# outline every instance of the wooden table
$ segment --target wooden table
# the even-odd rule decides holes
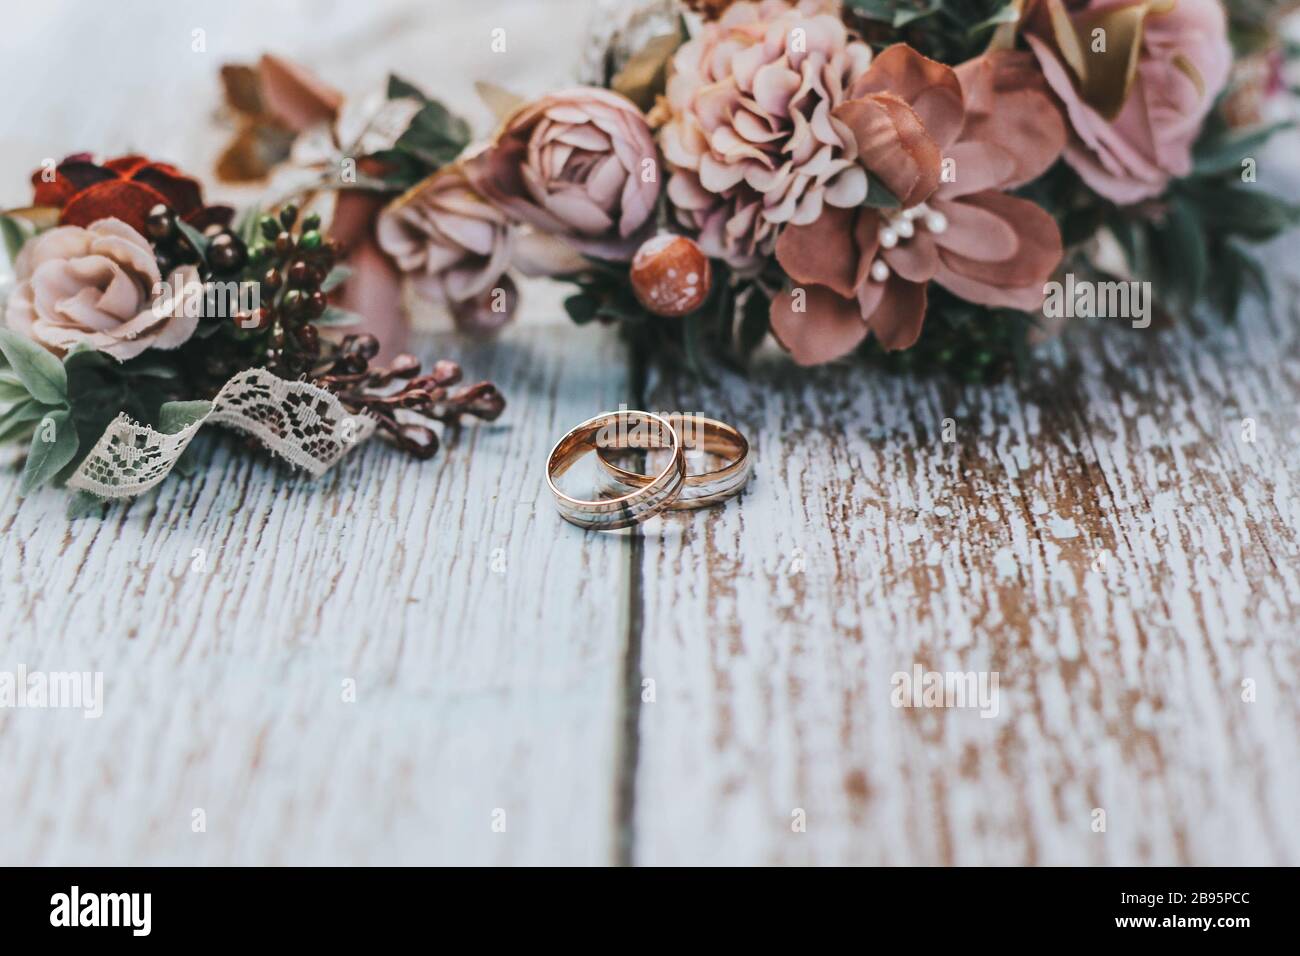
[[[102,671],[104,713],[0,708],[0,863],[1300,863],[1300,339],[1295,280],[1281,279],[1276,309],[1210,335],[1082,327],[1023,384],[974,389],[843,368],[798,374],[779,358],[715,387],[655,378],[642,390],[612,334],[572,328],[530,288],[524,323],[492,347],[425,339],[421,354],[459,358],[471,375],[496,379],[511,402],[499,425],[468,430],[423,465],[373,444],[315,483],[223,439],[203,443],[209,467],[101,520],[66,521],[64,495],[49,489],[20,502],[12,456],[0,471],[0,670]],[[202,8],[153,0],[133,17],[85,18],[67,1],[22,5],[17,28],[0,37],[6,75],[47,95],[11,97],[0,142],[0,205],[24,205],[39,157],[142,148],[203,174],[231,133],[215,122],[218,66],[274,50],[309,63],[351,94],[378,88],[393,69],[492,127],[471,85],[492,78],[530,96],[569,82],[591,6],[587,0],[439,0],[355,4],[234,0]],[[586,535],[557,518],[541,474],[549,445],[573,423],[621,403],[728,417],[748,430],[757,452],[757,477],[742,499],[710,513],[656,519],[638,534]],[[998,711],[892,707],[894,674],[927,671],[998,673]],[[509,54],[486,60],[491,30],[509,26]],[[1271,259],[1298,275],[1295,243]],[[1277,151],[1294,168],[1295,142]]]
[[[202,446],[210,466],[104,518],[67,522],[63,495],[50,489],[19,501],[12,465],[0,477],[0,669],[103,671],[104,714],[96,721],[71,711],[0,710],[0,863],[1097,863],[1300,863],[1300,451],[1300,332],[1292,280],[1271,315],[1253,309],[1238,326],[1209,333],[1085,329],[1051,351],[1025,383],[976,388],[843,368],[797,373],[779,356],[713,386],[655,376],[638,396],[620,343],[608,331],[519,327],[493,346],[424,339],[424,355],[451,355],[503,387],[511,404],[499,424],[467,430],[424,464],[372,442],[316,483],[218,438]],[[655,519],[636,534],[587,534],[560,521],[542,483],[546,451],[569,425],[619,403],[714,414],[742,425],[754,441],[758,473],[744,497],[714,511]],[[998,710],[893,707],[893,674],[923,671],[998,672]]]

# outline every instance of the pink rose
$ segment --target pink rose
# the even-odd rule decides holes
[[[454,166],[445,168],[407,192],[384,209],[377,220],[376,233],[380,248],[393,259],[402,272],[410,274],[419,292],[434,301],[451,306],[473,300],[496,285],[510,265],[514,243],[514,228],[503,212],[483,199],[469,184],[460,169]]]
[[[1065,105],[1074,132],[1064,156],[1091,188],[1116,203],[1130,204],[1162,194],[1171,178],[1186,176],[1191,170],[1191,149],[1207,116],[1228,79],[1232,58],[1223,6],[1216,0],[1031,0],[1024,34],[1052,88]],[[1104,30],[1105,52],[1095,52],[1095,31]]]
[[[607,90],[583,87],[548,96],[520,108],[508,120],[494,143],[466,163],[466,174],[475,189],[516,220],[563,239],[580,252],[608,259],[629,260],[651,227],[659,192],[658,155],[646,118],[631,101]]]
[[[200,279],[194,266],[183,266],[168,277],[169,295],[155,299],[155,288],[162,280],[154,253],[146,238],[121,220],[110,218],[94,222],[88,227],[60,226],[34,237],[23,246],[14,264],[18,286],[9,301],[5,316],[8,327],[59,355],[82,343],[124,362],[149,348],[174,349],[185,343],[196,330],[198,315],[186,315],[182,304]],[[181,295],[169,294],[179,288]]]

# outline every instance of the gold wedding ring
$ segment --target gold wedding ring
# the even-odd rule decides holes
[[[600,415],[578,425],[557,442],[549,455],[547,465],[547,482],[562,516],[571,523],[587,529],[607,531],[630,527],[646,520],[663,510],[679,495],[686,481],[686,469],[681,437],[665,418],[642,411],[621,410]],[[636,475],[641,482],[618,497],[587,500],[572,498],[557,487],[556,480],[586,454],[607,448],[613,450],[624,448],[665,448],[671,451],[671,459],[664,469],[654,476]]]
[[[681,494],[666,505],[671,510],[686,510],[707,507],[737,495],[748,481],[752,471],[752,459],[748,440],[740,431],[725,423],[697,415],[672,414],[664,416],[676,432],[682,446],[722,457],[727,463],[717,470],[687,475]],[[614,463],[615,448],[602,447],[597,450],[598,463],[611,480],[607,488],[612,491],[644,488],[653,480],[649,476],[626,470]]]

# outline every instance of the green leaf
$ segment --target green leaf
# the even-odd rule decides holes
[[[0,414],[0,443],[20,438],[25,439],[33,423],[56,409],[30,399],[25,402],[14,406]]]
[[[738,348],[742,355],[748,355],[762,342],[769,330],[769,321],[770,301],[757,286],[753,286],[744,303],[738,335]]]
[[[166,402],[159,409],[159,430],[166,434],[175,434],[206,417],[211,411],[212,403],[205,400]]]
[[[424,102],[427,98],[424,93],[411,83],[394,74],[390,74],[388,79],[387,94],[387,99],[414,98]]]
[[[1198,217],[1190,204],[1182,199],[1175,198],[1170,202],[1164,247],[1168,256],[1166,263],[1170,276],[1176,276],[1186,304],[1190,305],[1200,298],[1209,268],[1206,236]]]
[[[192,226],[186,223],[177,216],[175,222],[178,229],[184,237],[194,249],[204,264],[207,264],[210,240]]]
[[[123,365],[121,371],[128,376],[169,380],[175,380],[179,378],[180,372],[176,366],[170,362],[153,357],[136,359]]]
[[[568,297],[564,301],[564,308],[573,322],[580,325],[585,324],[595,319],[598,309],[598,304],[597,300],[587,295],[579,293]]]
[[[320,291],[327,294],[343,284],[352,274],[352,269],[342,265],[338,265],[333,267],[321,284]]]
[[[1294,121],[1284,121],[1265,126],[1247,134],[1231,138],[1208,137],[1197,143],[1192,176],[1217,175],[1231,171],[1240,172],[1243,160],[1250,157],[1264,146],[1275,133],[1294,127]]]
[[[7,215],[0,215],[0,236],[3,240],[6,252],[10,263],[15,262],[18,254],[25,242],[34,235],[34,230],[29,223]]]
[[[416,157],[433,169],[437,169],[454,161],[469,143],[470,131],[467,122],[451,113],[438,101],[427,101],[411,122],[408,128],[396,142],[395,147]]]
[[[1195,206],[1207,229],[1216,235],[1233,234],[1254,241],[1265,241],[1300,223],[1300,207],[1258,188],[1222,187],[1212,182],[1192,181],[1182,192]]]
[[[67,520],[71,521],[99,513],[101,514],[108,502],[88,492],[78,490],[71,497],[66,510],[65,516]]]
[[[360,314],[330,305],[320,317],[312,320],[312,324],[324,328],[336,328],[354,326],[362,322],[364,318]]]
[[[967,35],[972,37],[992,28],[1006,24],[1017,23],[1020,18],[1020,12],[1016,4],[1008,3],[991,16],[969,28]]]
[[[0,376],[0,404],[8,405],[27,401],[30,397],[30,393],[17,377],[10,372],[2,372]]]
[[[868,186],[867,196],[862,205],[872,208],[885,209],[896,209],[902,206],[901,200],[873,173],[867,170]]]
[[[67,376],[62,363],[50,353],[29,339],[9,329],[0,329],[0,350],[13,372],[34,399],[48,405],[60,405],[67,402]]]
[[[78,448],[78,437],[69,411],[62,409],[46,414],[37,425],[32,437],[27,460],[21,479],[19,489],[20,496],[25,496],[51,479],[74,457]]]
[[[240,217],[234,231],[248,249],[263,241],[260,230],[260,220],[262,216],[262,211],[260,205],[253,205],[246,209]]]

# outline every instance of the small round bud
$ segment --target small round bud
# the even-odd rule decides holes
[[[639,302],[653,314],[666,317],[679,317],[699,309],[708,297],[711,285],[711,264],[697,244],[687,237],[662,233],[645,242],[633,257],[630,274],[633,290]]]
[[[169,208],[164,204],[155,204],[148,212],[145,223],[145,230],[148,237],[156,241],[163,241],[171,236],[175,227],[175,220]]]

